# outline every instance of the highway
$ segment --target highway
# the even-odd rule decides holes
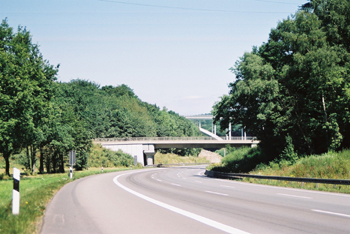
[[[350,233],[350,195],[283,188],[210,178],[203,175],[205,169],[202,165],[191,167],[159,168],[128,171],[96,175],[77,180],[64,186],[54,197],[47,208],[41,234],[67,233],[193,233],[337,233]]]

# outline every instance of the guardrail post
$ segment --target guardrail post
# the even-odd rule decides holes
[[[318,188],[319,187],[317,182],[316,184],[316,188]]]
[[[304,182],[302,182],[301,185],[302,188],[304,186]]]

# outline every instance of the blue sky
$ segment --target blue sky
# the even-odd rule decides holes
[[[1,20],[6,18],[11,27],[24,26],[31,32],[33,42],[39,44],[43,56],[53,65],[60,64],[58,79],[64,83],[76,78],[92,81],[102,86],[127,84],[141,100],[172,110],[182,115],[209,113],[214,103],[220,100],[221,96],[228,93],[228,84],[236,78],[229,70],[244,52],[250,52],[253,46],[258,46],[267,41],[270,30],[276,27],[278,22],[295,13],[299,6],[307,0],[200,0],[180,0],[176,1],[154,0],[130,0],[118,1],[108,0],[104,1],[92,0],[1,0],[0,15]]]

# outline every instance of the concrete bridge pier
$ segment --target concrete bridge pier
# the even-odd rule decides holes
[[[153,165],[154,163],[155,148],[154,145],[150,144],[145,144],[147,145],[143,145],[144,162],[144,165]]]

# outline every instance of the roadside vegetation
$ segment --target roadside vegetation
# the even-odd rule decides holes
[[[76,150],[76,170],[82,170],[96,164],[94,160],[89,158],[92,147],[92,139],[97,138],[161,137],[175,137],[200,135],[198,128],[190,121],[172,111],[144,102],[138,98],[131,88],[124,84],[117,86],[102,86],[89,81],[76,79],[66,83],[56,81],[60,65],[54,66],[44,59],[39,49],[39,45],[32,43],[32,34],[24,27],[20,27],[16,30],[8,25],[6,18],[0,25],[0,157],[4,159],[5,174],[10,176],[10,162],[14,155],[20,154],[22,158],[22,166],[30,173],[63,173],[68,159],[68,151]],[[117,162],[112,155],[100,156],[108,159],[114,165],[127,164],[127,160]],[[106,160],[102,164],[109,166]]]
[[[96,169],[92,169],[81,171],[75,171],[73,175],[73,180],[69,179],[68,173],[47,174],[32,176],[26,176],[22,172],[20,184],[20,214],[16,216],[12,215],[12,195],[13,183],[12,178],[0,180],[0,233],[5,234],[29,234],[38,233],[42,223],[42,218],[47,204],[52,198],[56,191],[66,184],[74,180],[91,175],[102,173],[100,168]],[[104,169],[103,173],[115,171],[125,170],[128,168],[109,168]]]
[[[233,126],[242,125],[245,131],[261,140],[259,146],[252,149],[241,149],[237,150],[229,149],[221,164],[211,165],[209,169],[226,172],[236,172],[303,177],[349,179],[349,169],[350,127],[350,44],[348,39],[350,34],[350,0],[311,0],[304,3],[294,14],[279,22],[275,28],[271,29],[268,40],[260,46],[254,46],[251,52],[245,53],[230,69],[235,75],[233,82],[229,84],[229,94],[224,96],[214,105],[212,113],[215,117],[214,122],[219,124],[223,130],[231,123]]]
[[[264,163],[256,163],[263,161],[264,156],[259,148],[242,148],[236,149],[228,147],[228,154],[223,158],[221,163],[217,164],[212,164],[206,169],[210,170],[231,173],[246,173],[258,175],[283,176],[288,177],[302,177],[313,178],[336,179],[350,179],[350,150],[344,150],[337,152],[332,151],[319,155],[307,155],[299,157],[295,154],[289,155],[289,157],[285,154],[278,159]],[[303,188],[310,189],[315,189],[323,191],[328,191],[350,193],[350,187],[343,185],[331,185],[321,184],[317,186],[312,183],[304,183]],[[276,181],[255,179],[249,178],[244,178],[243,181],[281,186],[301,188],[301,182]]]
[[[176,154],[170,153],[163,153],[157,152],[155,155],[155,164],[167,164],[192,163],[209,163],[209,161],[208,160],[204,158],[200,158],[196,156],[180,156]]]
[[[350,45],[349,41],[350,29],[350,0],[313,0],[305,2],[294,14],[279,22],[275,28],[271,29],[268,40],[260,46],[254,46],[251,52],[243,54],[231,69],[235,76],[229,86],[229,94],[223,96],[219,102],[214,105],[212,113],[215,117],[214,122],[219,123],[222,129],[226,129],[230,122],[233,126],[241,124],[245,131],[256,137],[261,141],[259,145],[260,157],[254,151],[251,159],[256,159],[251,166],[252,170],[258,164],[280,159],[286,150],[293,148],[296,154],[287,156],[292,158],[298,155],[321,155],[330,151],[341,151],[350,147]]]

